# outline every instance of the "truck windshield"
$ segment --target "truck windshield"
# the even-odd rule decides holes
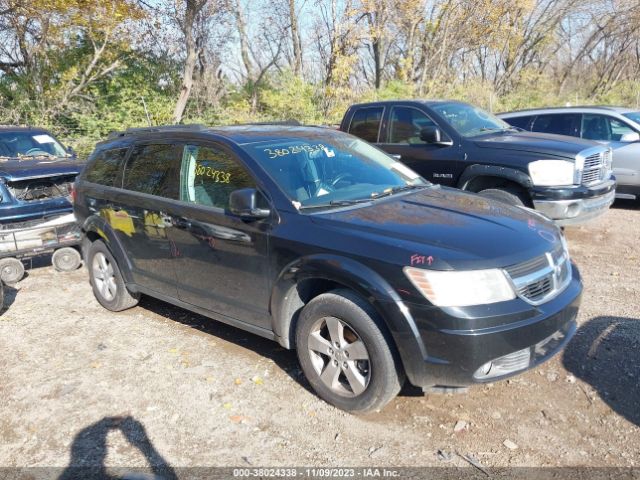
[[[462,103],[452,102],[433,105],[432,109],[438,113],[461,135],[465,137],[471,137],[493,132],[511,130],[516,130],[512,126],[491,114],[477,107]]]
[[[243,147],[265,170],[298,209],[343,206],[348,204],[369,202],[381,197],[412,189],[425,187],[431,184],[403,164],[395,160],[380,150],[352,136],[336,132],[320,135],[314,132],[313,136],[280,139],[244,145]]]
[[[30,131],[4,132],[0,131],[0,157],[16,158],[25,157],[50,156],[67,156],[67,153],[61,144],[46,132],[40,131]]]

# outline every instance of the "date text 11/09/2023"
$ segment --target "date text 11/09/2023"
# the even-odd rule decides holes
[[[233,478],[293,478],[297,477],[304,478],[399,478],[403,475],[400,469],[367,467],[368,468],[241,468],[233,469]]]

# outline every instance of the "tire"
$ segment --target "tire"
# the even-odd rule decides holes
[[[296,327],[296,345],[299,362],[306,377],[319,397],[340,409],[359,414],[380,410],[399,393],[404,379],[404,374],[393,342],[371,305],[351,290],[335,290],[312,299],[301,311]]]
[[[63,247],[55,251],[52,256],[52,264],[57,271],[64,272],[68,272],[76,270],[81,266],[81,255],[75,248],[69,247]]]
[[[24,275],[25,270],[22,261],[16,258],[12,257],[0,259],[0,279],[4,282],[8,284],[12,284],[16,283],[22,279]]]
[[[504,189],[486,189],[478,192],[479,195],[506,203],[510,205],[517,206],[525,206],[525,202],[521,194],[512,190]]]
[[[111,311],[117,312],[134,307],[139,302],[140,294],[135,294],[128,291],[125,284],[119,268],[113,256],[105,244],[100,240],[96,240],[89,247],[87,266],[89,271],[90,280],[94,294],[99,303],[105,308]]]

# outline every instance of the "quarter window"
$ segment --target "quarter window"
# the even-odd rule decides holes
[[[174,199],[178,199],[178,177],[183,146],[174,144],[152,144],[136,146],[127,163],[124,176],[123,188],[134,191]]]
[[[228,208],[230,192],[243,188],[255,188],[256,184],[245,168],[240,165],[232,155],[223,149],[210,146],[187,145],[184,151],[181,173],[181,185],[180,189],[181,200],[196,204],[224,209]]]
[[[378,142],[378,135],[383,112],[383,107],[368,107],[356,110],[352,118],[349,128],[349,133],[359,137],[369,142],[374,143]]]
[[[395,107],[392,112],[390,126],[389,143],[402,144],[422,144],[426,143],[420,137],[420,133],[422,129],[428,126],[437,126],[427,115],[416,109],[408,107]]]
[[[120,148],[116,149],[104,150],[97,153],[95,158],[89,168],[86,177],[87,181],[98,184],[108,186],[116,186],[117,181],[122,164],[128,150],[128,148]]]
[[[530,123],[533,116],[523,116],[521,117],[517,117],[503,118],[506,122],[515,127],[521,128],[525,130],[529,130]]]

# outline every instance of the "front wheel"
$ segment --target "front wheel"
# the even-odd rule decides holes
[[[507,204],[514,206],[525,206],[526,201],[523,197],[522,194],[514,190],[508,189],[494,188],[481,190],[478,194],[485,197],[500,201]]]
[[[403,375],[392,341],[371,306],[359,296],[348,290],[337,290],[317,296],[302,309],[296,328],[296,348],[302,369],[312,387],[322,399],[339,408],[354,413],[365,413],[381,409],[400,392]]]
[[[140,295],[132,293],[128,291],[119,268],[113,256],[105,244],[100,240],[96,240],[91,245],[89,249],[88,260],[88,264],[91,283],[94,294],[99,303],[108,310],[117,312],[130,308],[138,304]]]

